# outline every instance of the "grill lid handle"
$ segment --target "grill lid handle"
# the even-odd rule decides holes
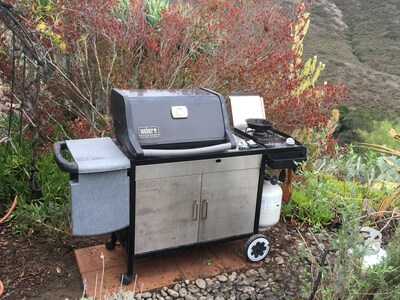
[[[63,157],[61,151],[67,149],[67,145],[64,141],[62,142],[58,142],[54,143],[53,148],[53,149],[55,160],[60,169],[65,172],[71,173],[78,173],[78,166],[76,162],[70,162]]]
[[[222,143],[224,144],[220,144],[211,146],[195,148],[187,149],[143,149],[143,156],[146,157],[164,157],[175,156],[173,157],[192,155],[207,154],[211,153],[220,152],[231,149],[232,147],[231,143]]]

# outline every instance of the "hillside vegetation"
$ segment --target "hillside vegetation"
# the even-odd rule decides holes
[[[316,54],[322,62],[326,63],[326,68],[319,79],[331,83],[341,82],[346,83],[350,91],[345,103],[350,108],[360,108],[373,109],[400,114],[400,1],[396,0],[314,0],[310,7],[311,17],[311,25],[305,39],[305,58]]]

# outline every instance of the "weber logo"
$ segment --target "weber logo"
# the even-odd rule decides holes
[[[153,138],[158,138],[160,137],[159,130],[158,126],[148,126],[144,127],[139,127],[138,130],[138,136],[140,139]]]

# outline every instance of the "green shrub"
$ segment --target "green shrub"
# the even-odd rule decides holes
[[[16,211],[15,231],[31,234],[36,231],[39,231],[51,237],[56,233],[68,234],[69,220],[69,207],[68,202],[62,203],[51,202],[46,204],[34,201],[28,204],[26,203],[20,203]]]
[[[338,127],[335,134],[341,144],[348,144],[362,142],[383,145],[387,145],[388,147],[396,149],[398,144],[388,133],[391,128],[400,130],[400,117],[395,114],[384,113],[380,111],[361,109],[350,110],[344,106],[337,107],[340,111],[340,118]]]
[[[21,144],[8,142],[0,144],[0,201],[4,201],[8,208],[16,195],[18,195],[18,204],[12,215],[15,219],[14,225],[16,230],[20,232],[25,232],[42,231],[46,233],[61,231],[66,231],[69,225],[69,200],[68,174],[61,172],[55,163],[52,154],[46,153],[38,153],[38,157],[34,160],[33,152],[30,141],[23,141]],[[34,178],[35,183],[33,187],[32,172],[32,162],[35,161],[37,169]]]
[[[400,131],[400,118],[394,118],[391,120],[386,119],[379,121],[373,120],[370,125],[370,130],[366,130],[361,128],[356,131],[361,140],[366,143],[375,144],[385,146],[389,148],[396,149],[400,149],[400,145],[398,141],[392,138],[389,133],[390,129],[393,128],[397,131]]]
[[[2,143],[0,146],[0,200],[10,204],[17,193],[20,199],[25,199],[30,197],[31,190],[30,189],[30,168],[32,156],[32,150],[27,143],[23,143],[21,147],[17,144],[11,143]]]
[[[350,144],[347,150],[342,150],[332,157],[324,157],[315,161],[312,167],[315,169],[331,175],[342,180],[354,180],[369,187],[377,186],[376,184],[389,182],[394,183],[400,181],[400,175],[398,171],[400,164],[400,160],[394,157],[389,157],[385,155],[372,151],[363,152],[359,153],[355,151],[355,147]]]
[[[309,170],[302,171],[300,175],[301,181],[295,184],[292,193],[291,202],[283,206],[283,215],[290,218],[292,214],[303,223],[319,228],[325,227],[331,223],[333,219],[340,220],[341,216],[340,211],[350,205],[355,207],[359,210],[371,206],[375,209],[378,209],[384,198],[393,192],[400,181],[400,173],[398,172],[400,164],[400,159],[384,156],[371,151],[360,154],[355,152],[351,145],[347,151],[343,150],[333,157],[324,157],[315,161],[308,165]]]
[[[378,265],[373,268],[367,270],[365,278],[362,282],[361,290],[367,295],[372,296],[376,299],[400,299],[400,232],[400,228],[397,228],[388,245],[387,250],[387,259],[383,263]]]
[[[362,246],[364,241],[359,232],[361,225],[360,213],[358,207],[355,203],[350,203],[346,206],[340,207],[338,212],[341,216],[341,228],[335,232],[325,232],[323,236],[330,236],[327,241],[331,244],[326,249],[333,250],[327,258],[324,267],[320,267],[318,261],[320,255],[310,251],[309,247],[302,247],[296,260],[302,260],[306,258],[310,261],[315,262],[311,266],[311,268],[305,267],[301,270],[304,282],[303,287],[304,294],[309,295],[314,287],[315,289],[315,282],[311,279],[316,277],[317,273],[322,272],[322,274],[314,299],[353,299],[357,300],[376,299],[400,299],[400,230],[398,227],[393,235],[390,230],[384,230],[383,235],[390,239],[389,245],[386,247],[387,257],[379,264],[365,270],[362,269],[362,261],[365,254],[365,250]]]
[[[45,154],[40,156],[40,160],[37,161],[39,173],[37,174],[39,183],[41,188],[42,196],[40,200],[44,203],[57,202],[55,203],[62,204],[68,200],[69,196],[68,174],[61,171],[54,161],[53,154]]]
[[[306,171],[301,174],[304,181],[297,184],[293,190],[292,195],[291,202],[288,207],[284,204],[284,213],[288,214],[294,214],[298,219],[307,224],[319,228],[329,225],[335,217],[339,217],[338,209],[345,206],[354,205],[360,208],[364,198],[368,192],[358,183],[354,181],[341,181],[335,178],[330,175],[313,171]]]

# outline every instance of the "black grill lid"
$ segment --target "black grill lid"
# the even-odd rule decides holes
[[[235,148],[236,144],[230,130],[226,109],[225,99],[220,94],[204,89],[180,90],[125,90],[113,89],[111,93],[111,113],[114,120],[114,124],[117,140],[131,153],[135,156],[143,156],[143,149],[180,149],[195,148],[230,143],[229,148]]]

